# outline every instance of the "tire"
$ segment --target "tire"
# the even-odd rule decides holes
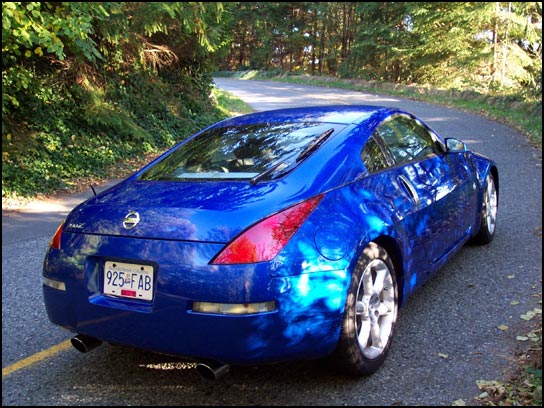
[[[470,241],[471,244],[480,245],[484,245],[490,243],[493,239],[495,233],[498,205],[498,193],[493,175],[489,173],[486,178],[483,195],[482,206],[480,213],[481,220],[480,223],[480,227],[478,231]]]
[[[354,376],[367,376],[378,370],[385,360],[391,346],[396,324],[398,309],[398,290],[394,267],[391,259],[386,251],[375,243],[370,243],[364,251],[359,260],[353,273],[346,301],[340,336],[336,349],[331,357],[331,362],[344,373]]]

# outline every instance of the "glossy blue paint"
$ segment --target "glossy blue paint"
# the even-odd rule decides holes
[[[44,277],[65,282],[66,292],[43,285],[45,305],[50,321],[75,333],[82,333],[105,341],[198,359],[215,359],[234,364],[249,364],[324,357],[333,351],[338,340],[351,275],[364,248],[371,242],[379,242],[394,255],[400,297],[403,302],[469,240],[479,226],[485,177],[491,170],[498,177],[496,165],[489,159],[469,151],[454,153],[441,150],[444,140],[429,128],[437,143],[433,154],[401,164],[392,163],[383,170],[371,172],[361,158],[361,152],[367,141],[393,116],[410,114],[394,109],[369,106],[333,106],[327,107],[286,109],[231,118],[210,127],[188,139],[198,137],[209,129],[262,123],[309,122],[343,124],[310,156],[290,166],[286,174],[253,182],[247,179],[209,179],[170,181],[141,180],[140,176],[186,142],[181,143],[124,181],[75,208],[66,219],[59,249],[49,248],[44,261]],[[277,256],[269,262],[235,265],[215,265],[210,262],[225,246],[249,227],[269,216],[322,193],[323,199]],[[151,265],[154,270],[154,298],[150,301],[108,296],[103,293],[105,261]],[[228,315],[197,313],[191,310],[194,302],[243,303],[275,301],[276,311],[251,315]],[[137,211],[141,222],[131,230],[121,225],[126,214]]]
[[[129,240],[119,237],[102,237],[90,235],[65,233],[62,244],[65,248],[77,248],[77,251],[51,253],[46,262],[46,269],[59,272],[50,274],[51,278],[64,281],[67,287],[66,296],[59,296],[58,291],[45,286],[44,294],[49,316],[52,322],[75,332],[91,334],[113,343],[132,344],[162,352],[190,356],[203,356],[225,360],[225,355],[229,356],[228,361],[239,364],[288,358],[295,352],[307,357],[319,357],[324,348],[333,349],[338,332],[338,320],[341,316],[346,270],[334,270],[331,266],[319,270],[309,263],[303,266],[307,273],[270,279],[270,266],[266,264],[213,266],[207,263],[222,245],[215,244],[193,244],[185,242],[153,240]],[[149,254],[155,254],[152,264],[158,272],[153,302],[108,297],[101,294],[103,264],[106,259],[129,261],[137,258],[150,259]],[[261,315],[243,316],[206,315],[191,312],[191,303],[196,300],[230,303],[258,302],[274,299],[278,302],[278,311]],[[315,341],[321,337],[328,339],[325,343]],[[230,340],[218,342],[218,337]],[[138,340],[132,343],[131,337]]]

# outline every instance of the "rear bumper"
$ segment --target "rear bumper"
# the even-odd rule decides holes
[[[220,249],[221,245],[205,244],[199,245],[170,241],[127,240],[74,234],[69,239],[81,241],[73,245],[65,241],[62,250],[49,250],[44,263],[44,277],[62,283],[61,290],[44,284],[43,291],[45,306],[50,321],[75,333],[81,333],[107,342],[132,346],[152,351],[197,359],[212,359],[232,364],[251,364],[323,357],[333,351],[338,339],[345,300],[346,286],[350,278],[346,268],[333,268],[332,264],[311,266],[312,272],[285,276],[271,277],[269,263],[246,265],[207,265],[208,260]],[[154,260],[155,277],[153,299],[149,301],[112,297],[103,295],[104,262],[115,258],[119,262],[146,262],[141,254],[165,254]],[[244,315],[197,313],[192,310],[194,301],[228,303],[276,302],[276,311]],[[88,254],[68,252],[72,248],[88,248]]]
[[[243,364],[277,362],[295,359],[307,359],[323,357],[333,350],[338,340],[342,311],[344,302],[342,282],[338,281],[337,295],[329,293],[325,296],[308,296],[308,293],[323,292],[319,287],[326,281],[331,281],[330,272],[322,273],[318,272],[310,275],[285,278],[275,278],[270,281],[270,286],[282,289],[275,294],[277,307],[276,311],[249,315],[227,315],[196,313],[192,311],[192,300],[157,294],[149,311],[139,308],[138,302],[113,299],[107,303],[94,301],[87,296],[83,287],[67,281],[67,290],[63,292],[44,285],[43,290],[45,305],[50,321],[75,333],[82,333],[107,342],[128,345],[152,351],[197,359],[212,359],[232,364]],[[328,291],[333,291],[333,285],[329,285]],[[300,293],[301,289],[305,292],[304,296]]]

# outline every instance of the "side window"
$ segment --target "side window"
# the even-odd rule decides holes
[[[380,127],[378,131],[394,158],[397,164],[403,163],[422,158],[435,154],[435,143],[429,131],[415,120],[407,116],[399,115],[388,121]]]
[[[387,161],[382,151],[373,137],[370,137],[366,143],[361,153],[361,157],[365,165],[370,173],[374,173],[383,169],[388,166]]]

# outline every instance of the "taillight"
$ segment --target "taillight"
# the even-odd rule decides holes
[[[243,264],[268,261],[274,258],[283,248],[312,212],[317,206],[324,196],[320,195],[291,207],[290,207],[263,220],[249,228],[237,237],[212,260],[211,264]]]
[[[64,222],[62,222],[57,229],[53,237],[50,242],[50,247],[60,250],[61,238]]]

